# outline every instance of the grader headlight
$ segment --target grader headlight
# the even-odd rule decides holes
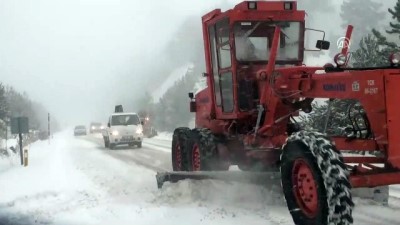
[[[334,62],[339,66],[342,66],[346,64],[347,59],[346,55],[345,55],[341,53],[337,54],[334,58]]]
[[[394,53],[390,55],[389,59],[391,64],[394,65],[398,65],[400,62],[400,52],[396,52],[398,53]]]

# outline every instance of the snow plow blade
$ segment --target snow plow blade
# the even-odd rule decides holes
[[[200,180],[209,179],[217,180],[238,182],[249,183],[266,186],[272,186],[276,185],[280,186],[280,172],[255,172],[233,171],[207,171],[189,172],[185,172],[157,172],[156,177],[157,181],[157,185],[160,190],[165,182],[169,182],[174,183],[186,179]]]

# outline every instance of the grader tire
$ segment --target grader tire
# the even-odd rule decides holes
[[[172,146],[172,161],[173,171],[187,171],[188,169],[188,154],[186,148],[185,150],[187,139],[188,141],[188,137],[190,130],[190,129],[185,127],[175,128],[173,135]]]
[[[305,131],[301,131],[293,134],[289,137],[281,155],[281,167],[282,187],[288,208],[296,225],[349,225],[353,223],[352,213],[354,206],[351,194],[351,186],[349,180],[349,172],[344,164],[342,155],[327,137],[319,133]]]
[[[217,139],[213,133],[209,129],[203,128],[194,128],[190,133],[190,137],[186,147],[189,151],[188,157],[189,159],[189,171],[221,171],[229,169],[229,165],[220,161],[217,150]]]

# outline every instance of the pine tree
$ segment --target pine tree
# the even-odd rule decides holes
[[[5,88],[3,84],[1,82],[0,85],[0,141],[2,136],[3,138],[4,136],[4,134],[7,128],[6,127],[6,122],[5,122],[8,116],[8,105],[6,99],[5,92]]]
[[[386,30],[387,35],[388,34],[399,34],[399,40],[400,38],[400,0],[397,0],[397,2],[393,9],[389,8],[388,11],[392,16],[392,19],[396,20],[394,22],[390,22],[389,25],[391,28],[391,30]],[[399,46],[395,42],[389,41],[387,37],[386,37],[377,30],[373,28],[372,32],[373,34],[376,38],[379,44],[385,46],[382,51],[382,53],[386,53],[393,52],[399,49]]]
[[[322,103],[313,103],[313,111],[309,114],[300,116],[304,127],[309,129],[313,129],[318,131],[327,133],[329,135],[344,135],[345,128],[351,126],[351,122],[348,117],[348,113],[354,108],[351,106],[356,106],[358,101],[351,99],[342,100],[338,99],[333,99],[330,104],[330,113],[328,113],[328,100]],[[327,129],[325,131],[325,125]]]
[[[2,120],[4,121],[8,114],[8,105],[6,99],[6,91],[4,86],[1,82],[0,84],[0,120]]]
[[[155,111],[156,123],[158,129],[171,131],[178,127],[182,126],[187,127],[190,121],[194,115],[189,112],[189,103],[188,92],[193,91],[195,84],[199,79],[201,77],[197,74],[201,74],[200,73],[195,66],[194,70],[189,69],[183,78],[175,82],[173,86],[167,90],[160,100],[155,106],[154,111]]]
[[[390,9],[389,7],[388,12],[392,15],[392,19],[396,20],[394,21],[396,22],[390,22],[390,24],[391,30],[389,30],[385,31],[389,34],[399,34],[399,39],[400,37],[400,0],[398,0],[396,4],[393,9]]]
[[[389,64],[388,57],[389,56],[388,49],[384,43],[373,35],[369,34],[360,40],[359,48],[352,54],[352,67],[371,67],[384,66]]]

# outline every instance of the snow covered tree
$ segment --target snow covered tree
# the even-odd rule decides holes
[[[31,129],[46,130],[47,128],[47,115],[48,111],[40,104],[30,99],[27,93],[22,94],[18,92],[12,87],[8,87],[6,90],[5,95],[9,111],[9,116],[12,117],[26,116],[29,120],[29,125]],[[56,122],[53,118],[53,123],[56,124]],[[53,130],[57,127],[53,126]]]
[[[4,120],[7,116],[8,114],[8,107],[6,99],[6,91],[4,86],[1,82],[0,84],[0,120]]]
[[[362,37],[367,34],[371,32],[371,30],[380,26],[382,20],[384,20],[386,14],[381,10],[383,4],[372,0],[345,0],[341,6],[341,11],[340,15],[343,20],[342,27],[346,29],[349,24],[355,26],[351,37],[352,43],[359,43]],[[356,49],[359,46],[355,46]]]
[[[395,42],[387,40],[389,39],[376,29],[372,29],[372,35],[370,34],[367,35],[361,40],[359,45],[360,47],[353,55],[353,66],[357,67],[378,66],[385,66],[389,65],[388,57],[389,57],[391,53],[398,51],[399,47]],[[395,34],[400,34],[400,0],[398,0],[394,8],[395,9],[388,9],[388,11],[392,16],[393,19],[395,19],[395,22],[390,22],[391,30],[387,30],[386,33],[390,35]]]
[[[176,82],[171,88],[169,88],[160,100],[155,106],[155,114],[156,124],[157,128],[161,130],[172,131],[177,127],[183,126],[186,127],[194,115],[189,112],[189,102],[188,93],[192,91],[194,87],[196,82],[198,82],[201,74],[195,67],[193,70],[189,69],[184,77]]]
[[[351,125],[351,123],[348,117],[349,110],[351,110],[353,105],[357,104],[357,101],[352,99],[341,100],[339,99],[333,99],[330,104],[330,113],[328,113],[328,100],[322,103],[317,102],[313,103],[313,111],[309,114],[300,116],[304,127],[310,129],[316,130],[320,132],[324,132],[325,127],[327,128],[325,132],[329,135],[343,135],[345,128]],[[329,124],[326,125],[327,119]]]
[[[6,99],[5,92],[5,88],[3,84],[1,82],[0,84],[0,140],[2,136],[3,137],[4,137],[4,133],[6,130],[6,122],[5,122],[8,115],[8,105]]]
[[[371,67],[384,66],[389,64],[388,59],[389,54],[390,56],[389,50],[385,44],[385,43],[381,41],[375,36],[369,34],[360,40],[359,48],[352,54],[352,67]]]
[[[390,24],[389,24],[391,29],[386,31],[389,34],[398,34],[400,39],[400,0],[397,0],[396,4],[393,9],[389,8],[388,11],[392,16],[392,20],[393,19],[396,21],[394,22],[390,22]]]

